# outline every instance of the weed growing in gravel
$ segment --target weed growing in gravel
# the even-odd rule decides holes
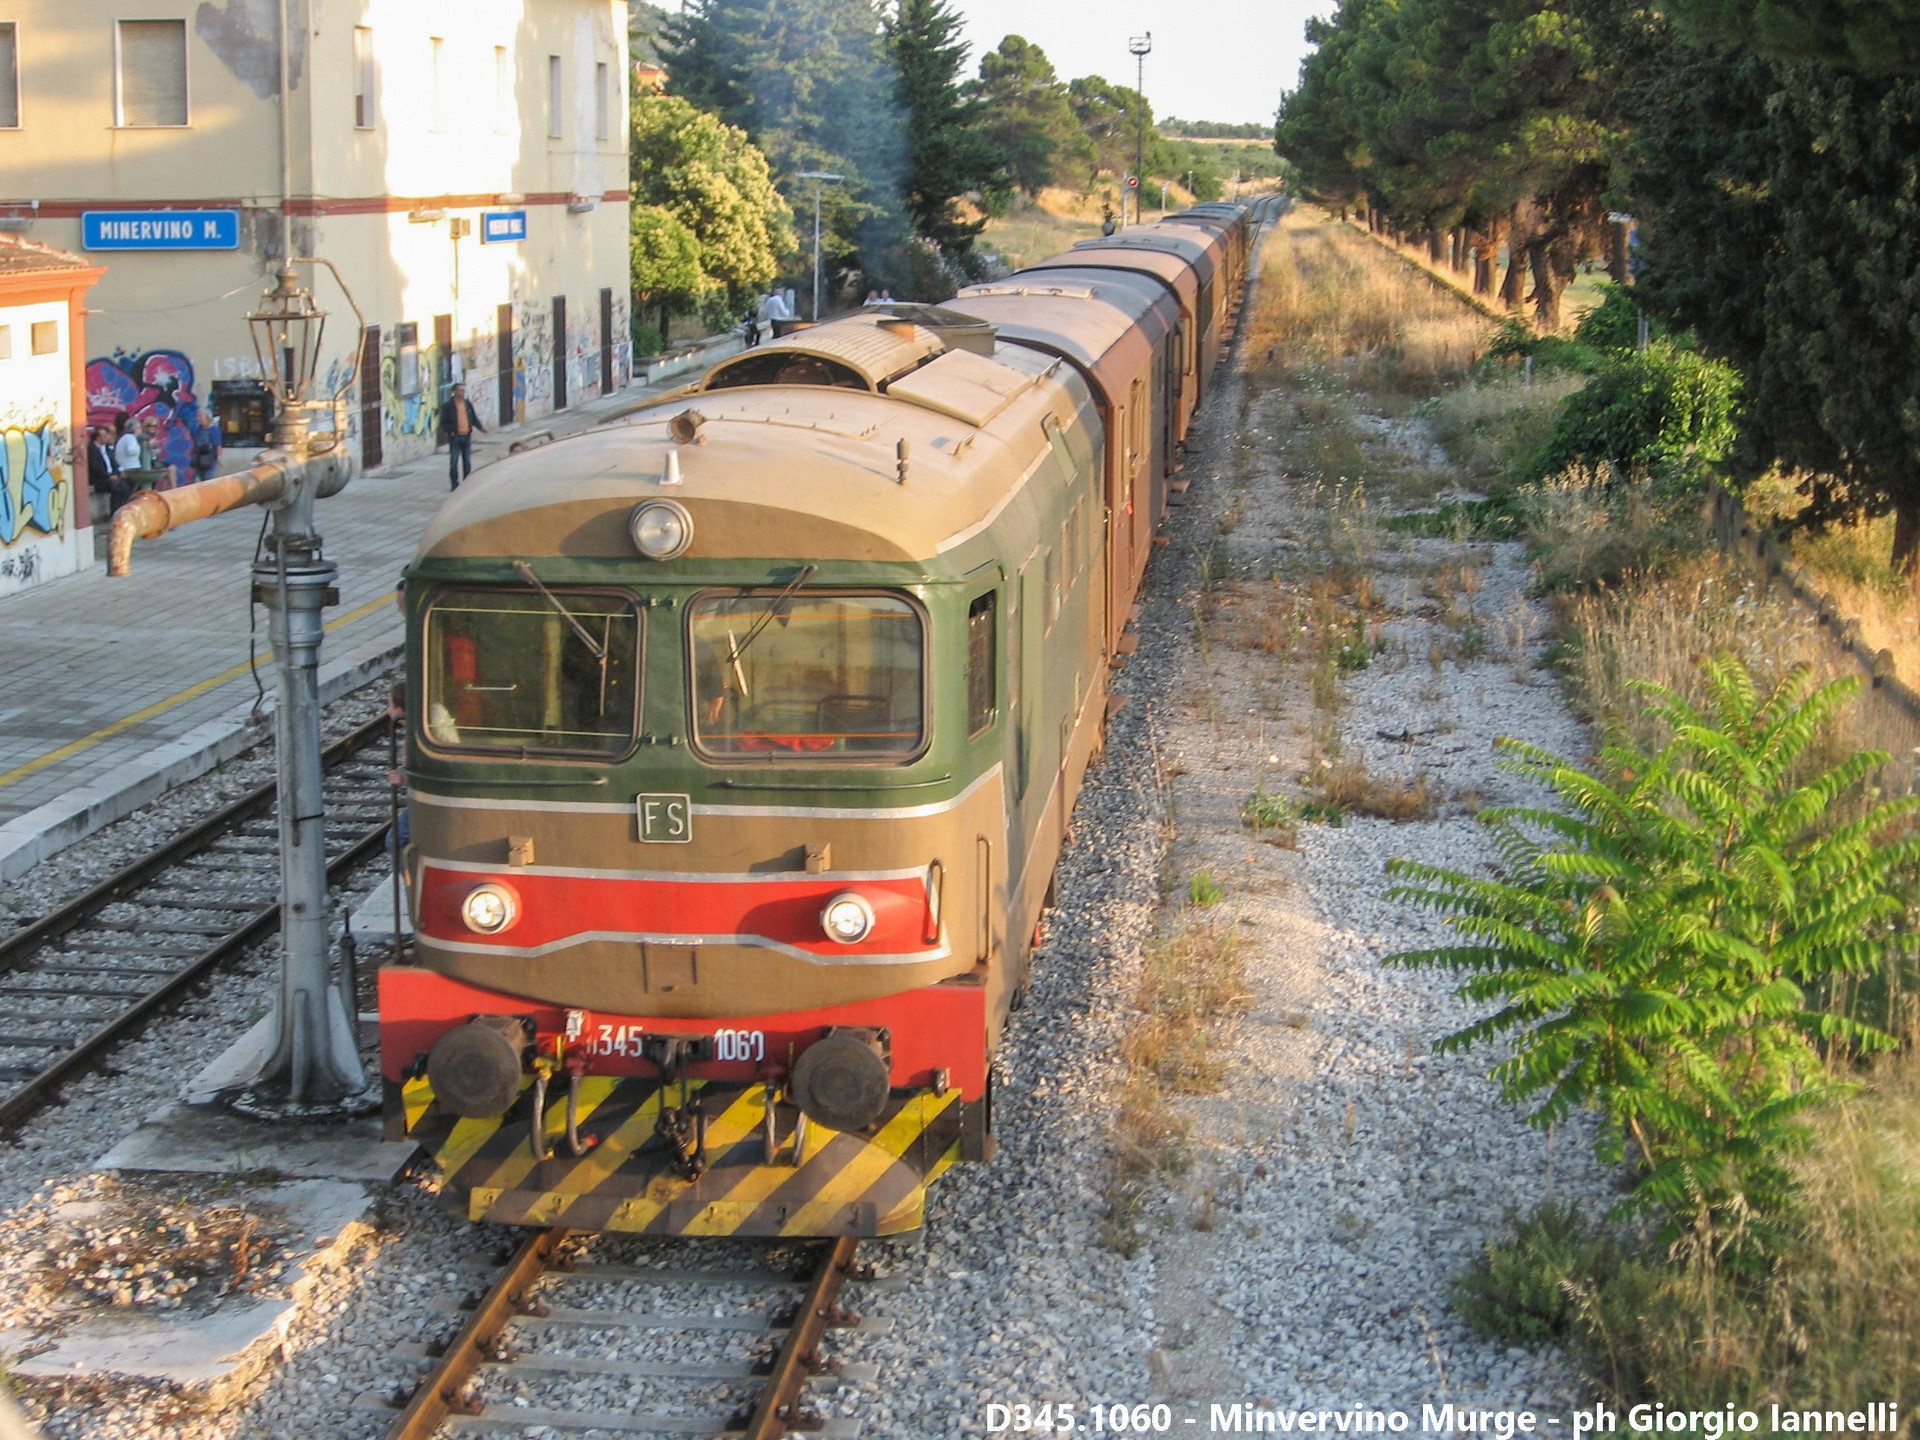
[[[1189,903],[1197,907],[1203,907],[1217,904],[1225,898],[1225,891],[1209,870],[1201,870],[1191,877],[1189,884]]]
[[[1437,802],[1424,775],[1412,779],[1376,776],[1361,759],[1322,756],[1303,776],[1313,795],[1315,808],[1323,815],[1367,815],[1399,822],[1433,818]]]
[[[1102,1227],[1103,1242],[1123,1254],[1133,1256],[1144,1242],[1143,1224],[1159,1182],[1186,1169],[1187,1122],[1168,1104],[1168,1095],[1209,1092],[1221,1082],[1217,1030],[1244,1010],[1248,1002],[1244,973],[1246,943],[1233,916],[1217,919],[1190,911],[1168,932],[1147,947],[1135,1000],[1138,1016],[1122,1047],[1125,1073],[1106,1187],[1107,1210]]]
[[[1798,783],[1795,765],[1858,682],[1816,687],[1803,671],[1762,693],[1739,662],[1725,656],[1706,665],[1710,703],[1697,709],[1673,694],[1655,695],[1652,707],[1675,738],[1655,752],[1614,737],[1592,773],[1521,741],[1503,741],[1510,767],[1553,793],[1553,808],[1499,807],[1482,812],[1503,861],[1499,882],[1410,861],[1391,861],[1392,897],[1439,911],[1467,943],[1391,955],[1385,963],[1465,972],[1462,997],[1503,1007],[1439,1043],[1449,1051],[1508,1036],[1514,1053],[1490,1072],[1511,1102],[1536,1104],[1530,1119],[1548,1125],[1583,1105],[1605,1116],[1601,1157],[1618,1164],[1631,1150],[1638,1174],[1629,1207],[1658,1214],[1707,1252],[1767,1253],[1795,1188],[1785,1160],[1808,1139],[1805,1108],[1848,1088],[1833,1060],[1890,1047],[1891,995],[1869,1014],[1854,986],[1903,965],[1891,926],[1905,911],[1899,895],[1920,865],[1920,839],[1893,839],[1920,810],[1920,797],[1866,803],[1850,824],[1821,825],[1834,806],[1861,789],[1884,757],[1862,752]]]
[[[1617,1272],[1624,1259],[1622,1247],[1610,1234],[1587,1224],[1577,1206],[1547,1201],[1530,1213],[1506,1212],[1510,1235],[1498,1242],[1490,1242],[1452,1283],[1452,1305],[1474,1329],[1510,1344],[1528,1345],[1567,1338],[1577,1327],[1582,1292],[1593,1293]]]

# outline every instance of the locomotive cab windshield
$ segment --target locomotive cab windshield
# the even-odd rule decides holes
[[[920,753],[924,742],[924,620],[917,606],[898,593],[823,594],[782,592],[701,595],[688,606],[688,631],[692,670],[693,730],[697,749],[714,760],[771,759],[803,753],[816,760],[901,761]]]
[[[616,592],[503,588],[446,588],[435,594],[426,612],[424,636],[426,667],[424,735],[432,744],[450,749],[519,753],[532,751],[605,757],[625,754],[633,746],[638,698],[639,616],[631,596]]]

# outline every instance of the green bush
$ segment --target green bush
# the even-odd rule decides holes
[[[633,354],[637,358],[662,354],[666,347],[664,337],[658,328],[651,324],[636,319],[632,327]]]
[[[1631,353],[1638,349],[1640,328],[1643,312],[1629,289],[1610,285],[1601,304],[1586,314],[1575,329],[1574,341],[1598,355]],[[1662,338],[1668,334],[1664,326],[1649,319],[1650,339]]]
[[[1475,370],[1483,378],[1506,373],[1516,362],[1532,359],[1536,371],[1556,370],[1583,374],[1593,372],[1601,358],[1587,346],[1561,336],[1536,332],[1521,322],[1510,319],[1503,323],[1502,330],[1485,352]]]
[[[1662,339],[1637,352],[1611,353],[1603,359],[1587,386],[1565,400],[1550,441],[1521,480],[1541,480],[1579,464],[1612,463],[1629,472],[1650,472],[1663,478],[1683,475],[1691,465],[1722,460],[1735,440],[1735,411],[1740,385],[1738,374],[1724,362],[1708,359]]]
[[[1550,1340],[1563,1341],[1579,1328],[1582,1296],[1594,1294],[1618,1271],[1623,1257],[1620,1245],[1603,1230],[1586,1225],[1577,1206],[1547,1202],[1525,1215],[1509,1210],[1510,1238],[1489,1244],[1452,1283],[1453,1307],[1478,1331],[1509,1344],[1531,1345]]]
[[[1725,656],[1706,662],[1708,707],[1698,711],[1668,689],[1640,684],[1671,740],[1655,751],[1615,734],[1591,772],[1519,740],[1502,741],[1507,767],[1544,785],[1558,801],[1553,808],[1497,807],[1480,812],[1501,858],[1497,879],[1396,859],[1390,896],[1440,912],[1466,943],[1393,955],[1386,963],[1468,973],[1459,995],[1496,1010],[1438,1043],[1443,1052],[1509,1036],[1513,1054],[1490,1072],[1510,1101],[1532,1105],[1531,1121],[1546,1126],[1585,1106],[1602,1113],[1601,1157],[1617,1164],[1631,1153],[1639,1174],[1627,1207],[1653,1212],[1710,1245],[1769,1243],[1767,1227],[1792,1198],[1786,1158],[1808,1138],[1800,1113],[1847,1086],[1826,1062],[1827,1046],[1863,1053],[1892,1045],[1886,1033],[1809,998],[1885,964],[1902,904],[1897,893],[1920,859],[1920,840],[1886,838],[1920,809],[1920,797],[1871,802],[1861,792],[1886,755],[1860,751],[1803,781],[1795,779],[1810,745],[1859,682],[1847,679],[1816,688],[1803,667],[1763,697],[1740,662]]]

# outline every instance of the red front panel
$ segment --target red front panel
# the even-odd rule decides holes
[[[985,989],[981,985],[946,983],[844,1005],[764,1016],[715,1018],[649,1017],[582,1011],[580,1036],[567,1050],[588,1057],[587,1074],[653,1077],[657,1068],[637,1053],[640,1035],[714,1035],[721,1058],[693,1065],[690,1074],[699,1079],[754,1081],[773,1069],[785,1072],[799,1052],[833,1026],[886,1028],[890,1036],[894,1088],[930,1088],[936,1070],[948,1071],[948,1082],[968,1101],[982,1097],[986,1082]],[[566,1009],[470,985],[418,967],[387,966],[380,971],[381,1051],[383,1076],[396,1084],[445,1031],[479,1013],[532,1016],[543,1048],[551,1053],[555,1040],[565,1036]]]
[[[503,953],[543,953],[582,938],[625,938],[769,944],[836,962],[872,957],[937,957],[942,949],[933,930],[923,874],[860,876],[783,875],[776,879],[688,878],[453,865],[428,860],[420,876],[419,933],[428,940]],[[520,917],[509,929],[492,935],[477,934],[462,921],[461,903],[483,881],[506,885],[519,897]],[[876,916],[872,934],[857,944],[841,944],[825,937],[820,912],[832,895],[851,890],[865,898]]]

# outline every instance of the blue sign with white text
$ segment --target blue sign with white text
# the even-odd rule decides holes
[[[507,243],[524,241],[527,237],[527,212],[523,209],[505,211],[483,212],[481,219],[481,243]]]
[[[137,210],[82,212],[82,246],[89,250],[233,250],[239,247],[239,212],[235,210],[186,210],[172,211]]]

